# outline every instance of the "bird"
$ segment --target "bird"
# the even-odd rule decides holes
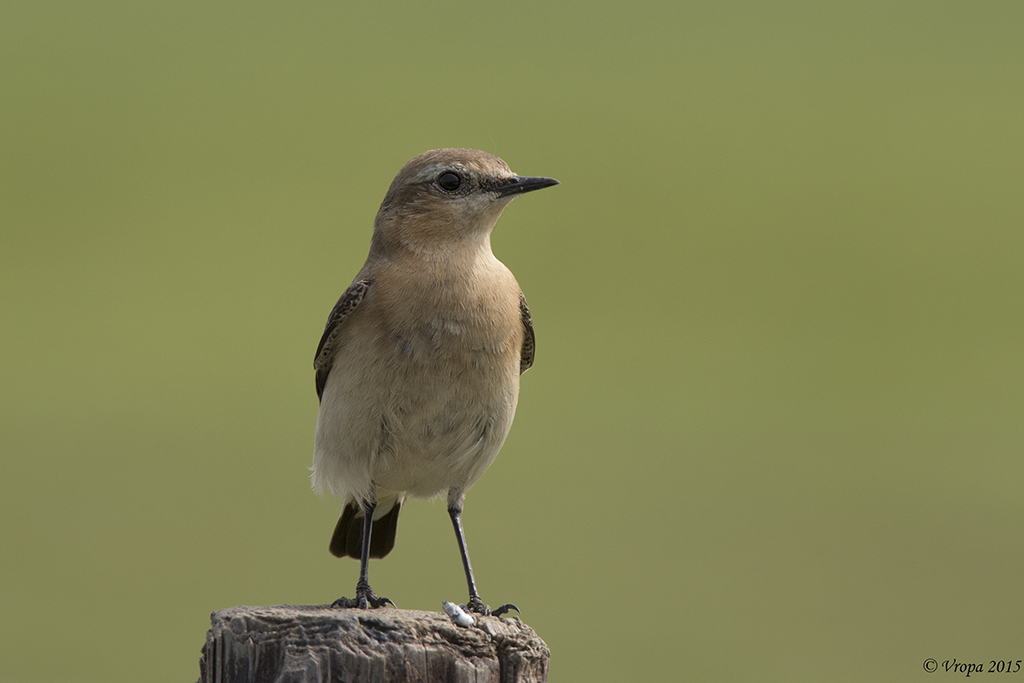
[[[495,459],[511,427],[518,400],[520,377],[535,362],[535,335],[528,303],[514,275],[493,254],[489,237],[504,209],[517,196],[559,184],[554,178],[516,175],[502,159],[480,150],[447,148],[428,151],[410,160],[395,176],[376,214],[367,260],[331,311],[314,358],[315,382],[319,403],[310,480],[315,491],[342,497],[342,510],[329,546],[332,555],[360,559],[360,571],[354,598],[339,598],[332,606],[368,609],[395,604],[373,592],[368,579],[369,560],[385,557],[394,547],[399,513],[407,497],[431,498],[445,493],[470,596],[464,608],[481,615],[500,615],[516,607],[509,602],[492,611],[478,593],[461,524],[465,494]]]

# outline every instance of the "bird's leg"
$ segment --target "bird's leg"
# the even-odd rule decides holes
[[[499,616],[513,609],[519,612],[518,608],[512,604],[504,604],[492,611],[488,605],[484,604],[479,595],[476,587],[468,553],[461,521],[462,505],[450,503],[448,509],[456,535],[467,580],[470,598],[468,602],[463,606],[466,610],[487,616]]]
[[[332,606],[337,607],[358,608],[363,609],[383,607],[388,604],[395,608],[394,604],[390,599],[375,595],[368,581],[368,570],[371,534],[373,519],[373,515],[376,505],[376,501],[368,501],[363,503],[364,514],[360,566],[360,574],[357,586],[355,599],[341,598],[335,601]]]

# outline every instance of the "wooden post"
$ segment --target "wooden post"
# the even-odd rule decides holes
[[[383,608],[370,610],[285,605],[265,607],[235,607],[214,612],[200,663],[201,683],[406,683],[462,682],[471,683],[545,683],[550,652],[541,638],[517,618],[475,617],[475,624],[467,627],[458,626],[444,613]]]

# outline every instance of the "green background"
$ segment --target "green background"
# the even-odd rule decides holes
[[[4,2],[0,21],[0,681],[193,681],[211,610],[242,604],[323,603],[353,591],[359,565],[326,552],[339,504],[308,490],[316,403],[311,362],[327,313],[365,258],[374,213],[392,177],[409,158],[429,148],[466,145],[496,153],[521,174],[556,176],[563,185],[515,201],[493,233],[495,253],[516,273],[533,309],[539,355],[523,382],[518,417],[500,457],[467,498],[465,523],[481,593],[493,605],[512,600],[552,649],[551,681],[698,680],[773,681],[903,681],[925,679],[924,658],[978,662],[1024,658],[1024,266],[1024,5],[1019,2],[503,2],[499,3]],[[443,501],[413,501],[403,514],[395,552],[370,568],[374,587],[404,608],[439,610],[441,601],[466,599],[461,567]]]

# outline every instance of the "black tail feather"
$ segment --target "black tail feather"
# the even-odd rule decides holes
[[[359,560],[361,556],[363,515],[359,504],[351,501],[345,507],[334,531],[330,546],[330,552],[337,557],[348,556]],[[383,558],[393,549],[397,530],[397,523],[402,503],[400,499],[387,514],[373,522],[371,533],[370,558]]]

